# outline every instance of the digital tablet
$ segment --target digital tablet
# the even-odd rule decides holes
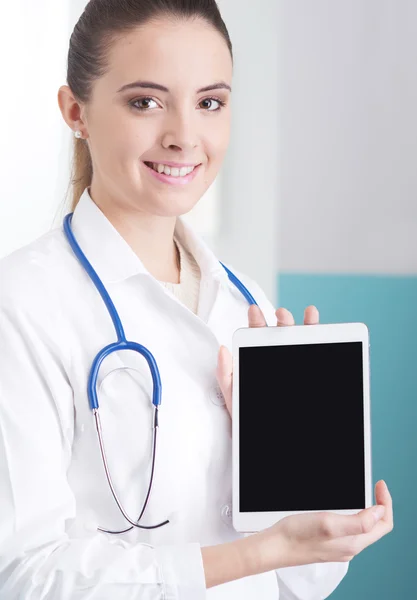
[[[364,323],[342,323],[277,327],[241,328],[233,335],[233,498],[232,517],[234,529],[241,532],[256,532],[266,528],[290,514],[317,511],[328,511],[343,514],[353,514],[372,505],[369,337],[368,329]]]

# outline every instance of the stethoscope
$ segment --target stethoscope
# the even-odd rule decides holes
[[[126,339],[125,332],[118,313],[103,283],[86,257],[75,238],[71,225],[73,213],[69,213],[64,219],[63,225],[65,234],[74,253],[96,287],[106,306],[115,328],[118,341],[108,345],[98,352],[94,360],[89,374],[87,390],[90,408],[93,412],[103,464],[110,489],[120,511],[132,527],[117,531],[96,527],[101,531],[112,534],[121,534],[131,530],[135,527],[146,529],[155,529],[167,524],[169,520],[164,521],[156,525],[148,526],[139,524],[147,505],[153,482],[155,462],[158,420],[158,410],[161,403],[162,384],[158,367],[154,357],[148,349],[140,344]],[[99,411],[99,406],[97,394],[97,382],[100,365],[107,356],[121,350],[132,350],[139,353],[146,359],[152,375],[153,387],[152,402],[154,406],[153,427],[153,442],[152,463],[150,481],[144,504],[137,521],[131,519],[124,509],[115,490],[109,469],[104,446]],[[227,273],[229,278],[250,304],[258,305],[254,298],[243,284],[224,264],[219,261]]]

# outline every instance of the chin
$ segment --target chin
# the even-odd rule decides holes
[[[201,196],[197,198],[184,195],[182,199],[180,195],[174,196],[169,199],[164,199],[160,196],[154,200],[156,201],[150,204],[149,209],[154,215],[169,217],[178,217],[188,213],[196,206]]]

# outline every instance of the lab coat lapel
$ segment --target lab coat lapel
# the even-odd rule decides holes
[[[173,301],[182,306],[182,310],[188,310],[168,289],[160,284],[148,271],[140,259],[91,198],[88,186],[84,191],[74,211],[72,219],[72,228],[77,241],[89,261],[105,285],[126,279],[133,276],[143,276],[142,284],[151,286],[153,293],[160,293],[168,295]],[[201,273],[200,296],[197,316],[203,323],[208,324],[219,293],[223,289],[227,289],[232,285],[224,269],[217,258],[209,247],[188,222],[178,216],[176,226],[175,233],[178,238],[191,253],[199,265]]]

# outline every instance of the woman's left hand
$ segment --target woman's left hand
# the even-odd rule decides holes
[[[217,369],[216,372],[217,380],[226,402],[226,406],[230,416],[232,417],[232,394],[233,372],[233,362],[231,353],[225,346],[221,346],[219,350]],[[250,305],[248,312],[249,327],[262,327],[266,326],[266,322],[262,312],[257,305]],[[284,308],[278,308],[275,313],[277,318],[277,326],[279,327],[295,325],[293,314]],[[306,307],[304,314],[304,325],[314,325],[319,323],[319,313],[317,308],[313,305]]]

